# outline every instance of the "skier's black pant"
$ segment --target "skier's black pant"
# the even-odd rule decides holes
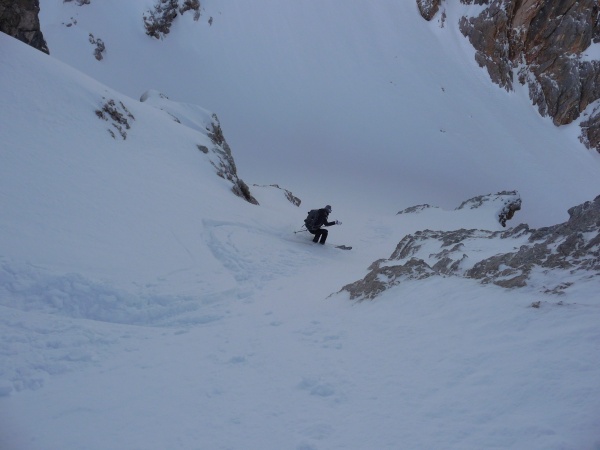
[[[320,242],[320,244],[324,244],[327,238],[328,234],[328,230],[324,229],[319,229],[315,230],[309,230],[310,233],[314,235],[313,242],[318,243],[316,242]]]

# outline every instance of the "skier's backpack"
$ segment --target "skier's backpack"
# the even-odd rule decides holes
[[[308,230],[314,230],[319,228],[318,220],[319,216],[319,211],[318,209],[314,209],[310,211],[304,221],[305,225]]]

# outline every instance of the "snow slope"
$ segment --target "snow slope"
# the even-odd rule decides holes
[[[197,148],[211,143],[202,128],[209,112],[195,105],[191,86],[163,112],[155,96],[143,103],[135,99],[153,85],[141,86],[139,94],[123,93],[0,33],[0,121],[2,128],[0,163],[0,448],[9,450],[84,449],[392,449],[405,448],[592,449],[600,447],[600,351],[598,281],[570,288],[559,298],[528,289],[508,290],[451,277],[403,283],[371,302],[352,303],[339,288],[364,276],[371,261],[389,256],[402,236],[421,229],[501,228],[489,210],[431,209],[424,213],[396,215],[403,201],[420,204],[418,195],[379,190],[373,183],[360,186],[371,204],[359,202],[352,188],[323,199],[312,184],[295,177],[303,203],[297,209],[277,189],[251,187],[261,206],[251,205],[231,193],[231,184],[216,176],[209,156]],[[578,197],[597,188],[597,157],[572,146],[575,157],[567,160],[552,146],[542,163],[526,152],[507,155],[515,167],[541,166],[516,187],[545,198],[544,221],[567,213],[556,205],[574,206]],[[352,244],[352,252],[310,243],[307,233],[296,233],[308,209],[325,202],[333,204],[332,218],[344,223],[331,229],[328,243]],[[506,129],[517,130],[501,143],[538,136],[553,142],[568,138],[534,118],[505,116]],[[111,136],[112,125],[95,114],[108,98],[124,105],[132,116],[126,139]],[[245,149],[232,146],[242,177],[252,185],[249,169],[284,178],[287,172],[266,153],[256,153],[247,169],[236,157]],[[562,189],[560,178],[542,190],[537,183],[561,164],[566,172],[579,171],[574,188]],[[490,186],[480,172],[465,169],[462,181],[487,193]],[[441,173],[448,161],[413,157],[412,172],[422,167]],[[427,202],[465,194],[462,183],[451,183]],[[328,180],[346,187],[345,174],[329,171]],[[343,155],[358,168],[364,163],[360,152]],[[492,140],[481,127],[470,132],[482,141]],[[522,221],[528,210],[527,197],[513,222]],[[244,11],[240,2],[220,5],[227,11]],[[230,122],[217,110],[229,141]],[[138,8],[142,2],[117,2],[121,7]],[[115,25],[132,19],[126,14],[116,14]],[[480,90],[500,99],[507,95],[485,90],[482,78]],[[293,188],[279,179],[257,180]],[[63,5],[55,1],[53,13],[62,13]],[[257,114],[269,105],[255,103]],[[477,113],[487,114],[482,102]],[[454,106],[462,109],[462,95]],[[174,122],[173,113],[186,119]],[[357,124],[348,122],[352,134]]]
[[[427,23],[419,16],[415,1],[377,0],[342,0],[291,2],[264,0],[258,2],[202,0],[202,16],[196,23],[189,14],[176,18],[170,33],[164,40],[151,39],[144,33],[142,16],[153,2],[106,0],[82,6],[57,0],[41,0],[41,23],[52,55],[135,99],[151,87],[168,95],[172,100],[197,104],[218,113],[243,176],[261,184],[276,183],[314,198],[320,203],[336,203],[346,209],[361,208],[383,213],[427,202],[449,209],[476,195],[517,189],[523,197],[522,219],[533,226],[546,226],[567,220],[566,209],[596,196],[600,189],[600,155],[585,150],[577,140],[577,126],[559,129],[538,115],[525,90],[509,94],[491,84],[486,72],[475,64],[473,50],[454,25],[461,14],[471,13],[480,7],[446,3],[447,18],[443,29],[437,20]],[[106,43],[106,57],[98,63],[88,38],[90,33]]]

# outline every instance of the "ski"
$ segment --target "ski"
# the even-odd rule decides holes
[[[351,246],[341,245],[335,245],[335,249],[336,248],[344,250],[351,250],[352,248]]]

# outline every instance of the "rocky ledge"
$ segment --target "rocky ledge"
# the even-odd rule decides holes
[[[353,300],[373,299],[388,289],[408,280],[418,280],[436,276],[454,276],[472,279],[484,284],[492,283],[504,288],[529,288],[539,292],[559,295],[575,284],[592,280],[600,276],[600,195],[593,200],[569,209],[569,221],[558,225],[533,230],[523,224],[506,231],[491,231],[471,229],[462,229],[451,231],[440,231],[424,230],[406,236],[398,244],[390,258],[376,261],[369,267],[369,272],[363,279],[344,286],[341,291],[348,292]]]

